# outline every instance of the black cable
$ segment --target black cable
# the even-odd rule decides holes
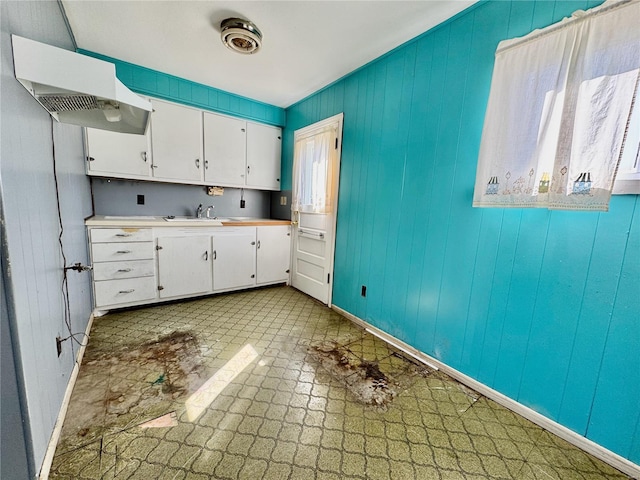
[[[84,332],[76,333],[72,333],[71,316],[67,271],[67,261],[62,240],[64,231],[61,211],[59,187],[57,175],[56,154],[55,147],[54,128],[53,117],[50,118],[52,147],[53,173],[56,197],[56,201],[59,224],[59,232],[58,241],[63,261],[63,277],[61,287],[61,292],[63,297],[64,319],[69,334],[70,335],[58,341],[62,342],[71,339],[80,346],[86,346],[75,337],[79,335],[87,336]]]

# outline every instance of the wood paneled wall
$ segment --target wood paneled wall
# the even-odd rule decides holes
[[[576,212],[517,209],[477,209],[471,207],[479,146],[497,42],[522,35],[600,2],[582,1],[492,1],[480,3],[447,22],[287,109],[283,167],[283,189],[291,187],[292,141],[294,130],[344,111],[344,131],[333,296],[336,305],[476,379],[636,463],[640,463],[640,207],[639,196],[614,196],[609,213]],[[367,285],[367,298],[360,296],[361,285]]]
[[[62,355],[57,355],[55,337],[66,337],[70,334],[64,322],[62,288],[63,264],[58,241],[59,229],[53,171],[53,150],[56,159],[64,233],[62,237],[68,264],[77,262],[88,263],[84,218],[92,214],[91,198],[88,180],[84,173],[84,159],[81,128],[56,123],[14,77],[10,34],[15,34],[71,50],[73,46],[57,2],[20,2],[4,1],[0,3],[2,64],[1,93],[1,135],[0,186],[6,242],[2,244],[4,287],[8,291],[7,308],[11,329],[11,340],[18,382],[24,395],[22,409],[31,474],[38,472],[54,427],[79,348],[69,339],[62,344]],[[72,333],[84,333],[91,311],[90,273],[68,272]],[[13,459],[4,457],[5,418],[3,409],[3,439],[2,478],[28,478],[6,469]],[[13,353],[2,349],[2,365],[5,369],[5,356]]]

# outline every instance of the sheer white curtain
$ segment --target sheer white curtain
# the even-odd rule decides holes
[[[541,207],[553,209],[590,210],[607,211],[618,163],[628,134],[628,126],[637,93],[640,71],[640,0],[608,1],[586,12],[578,11],[572,17],[541,31],[535,31],[525,37],[501,42],[498,47],[482,138],[476,178],[473,205],[480,207]]]
[[[307,213],[319,213],[324,214],[333,212],[332,197],[336,182],[336,173],[334,157],[337,151],[334,147],[336,132],[334,128],[328,127],[311,133],[301,138],[297,139],[294,148],[292,210]]]

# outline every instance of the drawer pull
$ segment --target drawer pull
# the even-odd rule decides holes
[[[121,290],[120,289],[119,294],[127,294],[131,293],[135,291],[135,289],[131,289],[127,290]]]
[[[132,235],[129,233],[118,233],[114,235],[117,237],[129,237]]]
[[[131,250],[120,250],[115,253],[122,254],[126,254],[131,253]]]
[[[126,273],[131,272],[132,270],[131,268],[127,268],[125,269],[118,269],[117,272]]]
[[[204,255],[205,261],[208,261],[209,260],[209,256],[208,251],[205,251]]]

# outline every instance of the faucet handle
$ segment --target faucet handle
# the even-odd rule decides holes
[[[210,214],[213,210],[216,207],[212,205],[209,205],[206,210],[206,218],[211,218],[210,215]]]

